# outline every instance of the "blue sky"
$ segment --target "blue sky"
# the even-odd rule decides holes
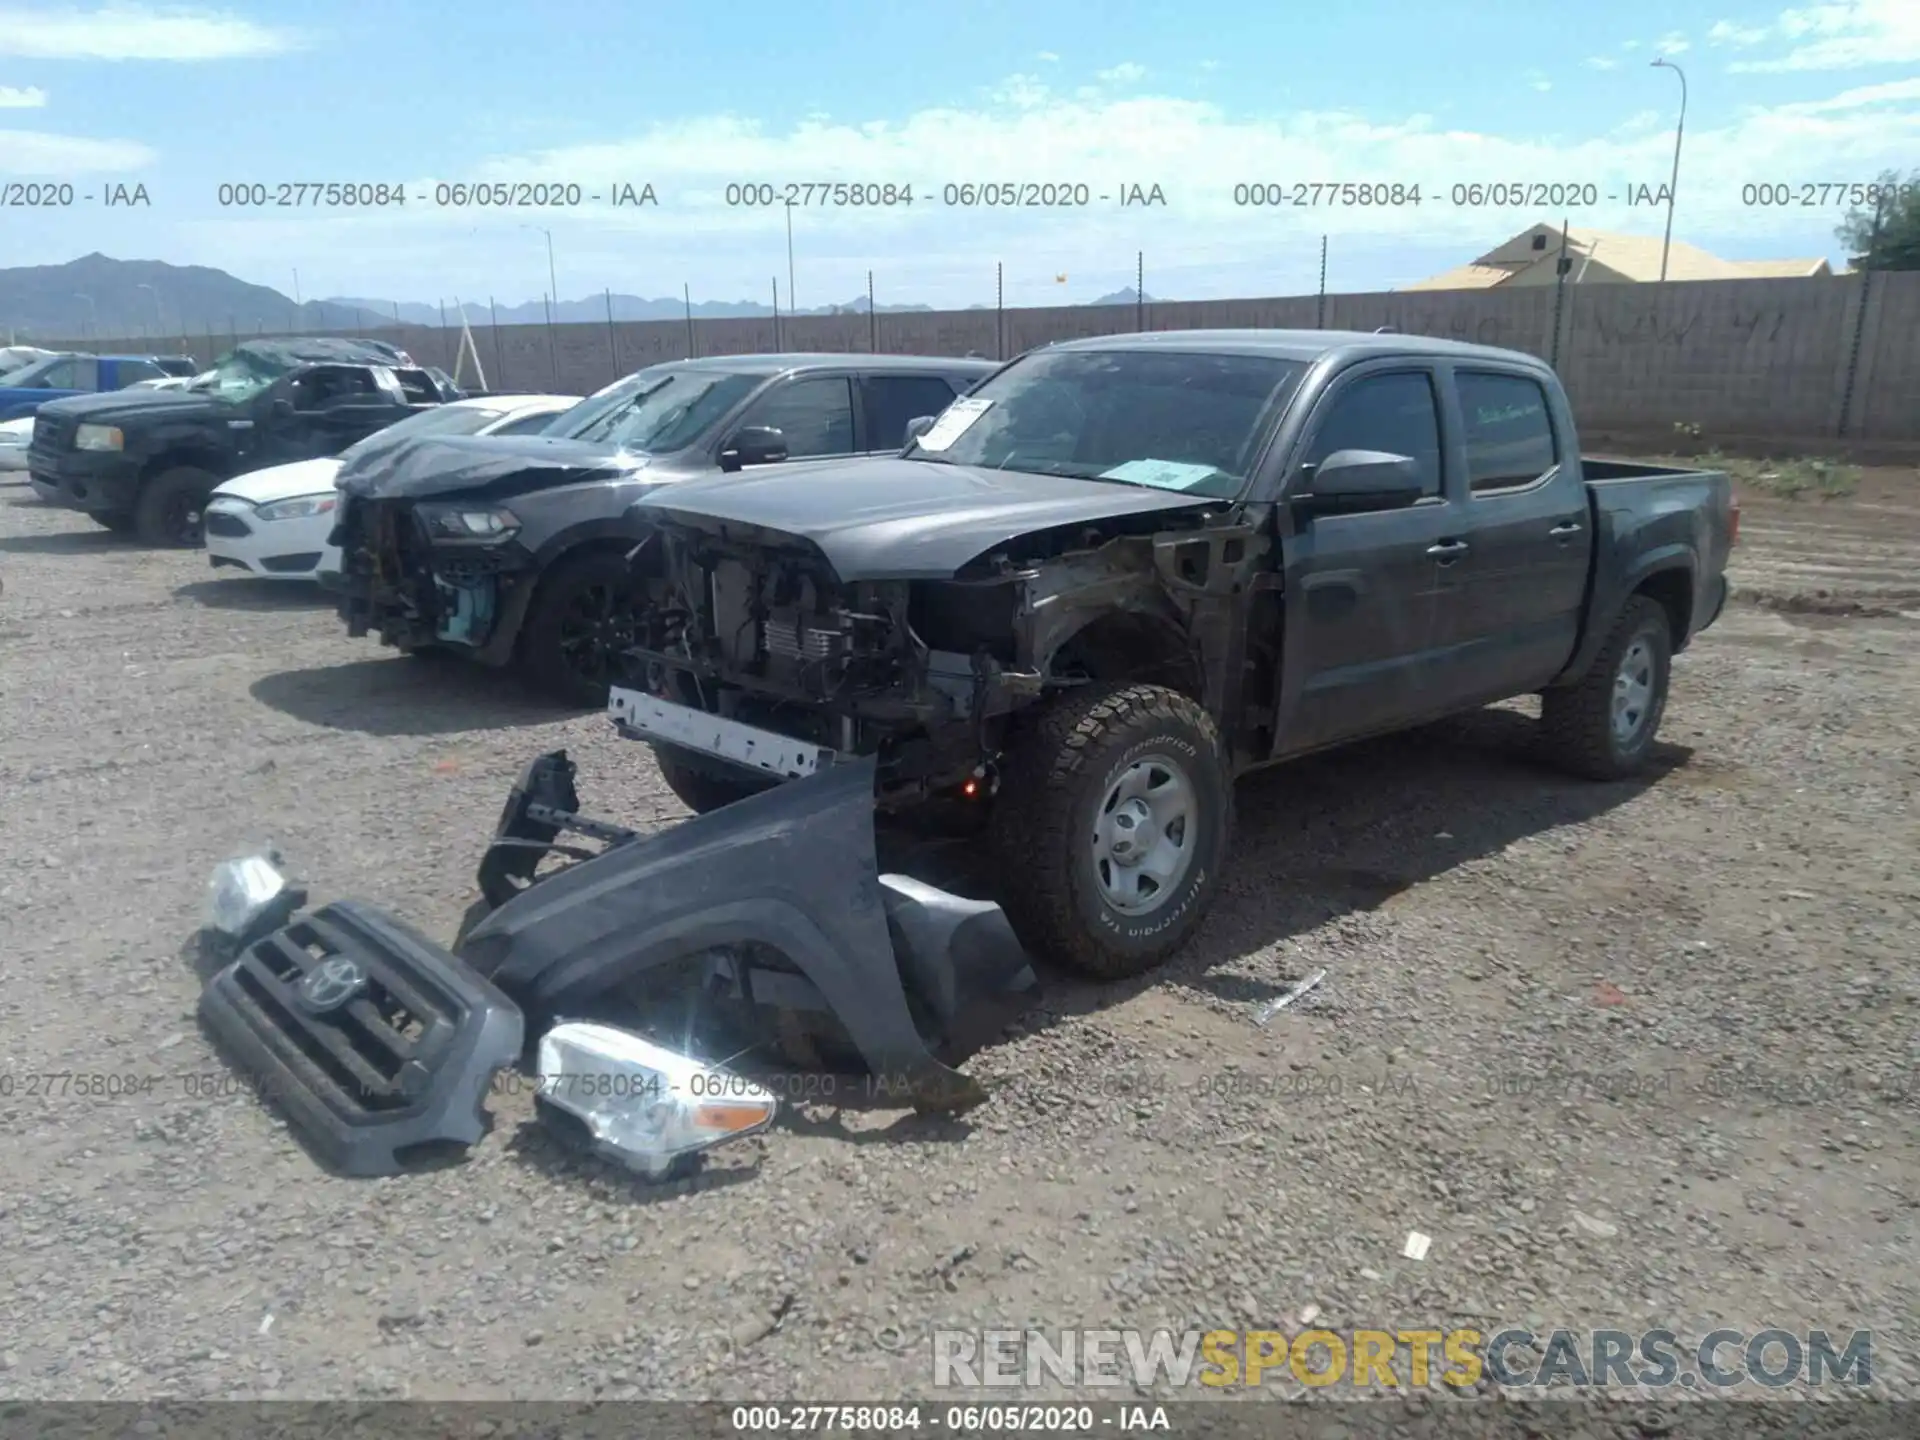
[[[301,295],[535,301],[549,287],[545,228],[551,229],[559,291],[759,299],[787,281],[786,208],[729,207],[729,182],[870,182],[914,186],[915,204],[874,211],[806,205],[794,210],[795,291],[802,307],[852,299],[874,269],[881,301],[990,302],[1000,261],[1009,304],[1078,302],[1132,283],[1135,252],[1145,251],[1148,292],[1173,299],[1299,293],[1316,284],[1321,233],[1329,234],[1331,289],[1387,289],[1463,262],[1538,219],[1657,234],[1665,211],[1604,199],[1667,181],[1680,83],[1650,61],[1663,53],[1685,68],[1690,97],[1674,234],[1729,258],[1842,257],[1832,233],[1844,207],[1743,205],[1742,184],[1864,181],[1920,159],[1920,2],[1557,5],[1350,0],[1332,5],[975,0],[944,6],[821,0],[802,6],[735,0],[710,5],[282,3],[211,8],[0,0],[0,182],[146,185],[148,208],[0,209],[0,265],[55,263],[89,252],[214,266]],[[605,203],[505,213],[435,206],[435,183],[477,180],[653,185],[657,205],[617,209]],[[221,207],[219,185],[232,182],[403,182],[407,206],[378,213]],[[995,210],[944,204],[944,186],[971,182],[1087,185],[1092,196],[1158,184],[1164,206]],[[1420,183],[1420,206],[1237,207],[1234,186],[1259,181]],[[1518,208],[1452,203],[1452,186],[1479,180],[1594,187],[1596,206]]]

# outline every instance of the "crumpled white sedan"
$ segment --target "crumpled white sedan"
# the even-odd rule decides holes
[[[204,543],[213,567],[235,567],[259,578],[312,582],[340,569],[340,551],[327,543],[335,522],[337,473],[349,458],[426,435],[510,435],[539,433],[556,416],[578,403],[580,397],[537,394],[481,396],[452,402],[411,416],[362,440],[336,457],[311,459],[255,471],[223,483],[212,492],[203,515]]]

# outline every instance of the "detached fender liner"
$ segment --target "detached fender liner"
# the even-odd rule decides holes
[[[458,945],[463,959],[519,1003],[537,1030],[646,972],[708,949],[758,943],[780,952],[813,983],[875,1075],[903,1085],[923,1109],[964,1110],[985,1097],[977,1081],[938,1060],[915,1024],[890,935],[874,835],[875,762],[870,758],[828,767],[807,779],[788,782],[560,870],[505,900],[470,929]],[[545,757],[530,767],[508,802],[501,834],[551,830],[523,823],[527,802],[541,798],[572,800],[570,778],[558,757]]]
[[[486,1132],[484,1104],[495,1073],[517,1062],[526,1047],[521,1009],[459,959],[387,913],[356,901],[329,904],[254,943],[208,981],[198,1005],[202,1020],[251,1084],[279,1103],[320,1161],[346,1176],[399,1174],[426,1146],[474,1143]]]

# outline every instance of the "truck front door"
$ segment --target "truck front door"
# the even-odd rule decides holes
[[[1347,371],[1318,399],[1283,483],[1281,525],[1294,527],[1283,540],[1285,630],[1276,725],[1276,757],[1387,729],[1419,717],[1431,709],[1427,686],[1459,592],[1451,573],[1462,524],[1461,507],[1448,494],[1439,384],[1433,367],[1398,358],[1365,364]],[[1424,494],[1415,505],[1374,511],[1298,515],[1287,502],[1311,490],[1313,467],[1340,450],[1382,451],[1413,458],[1420,469]]]

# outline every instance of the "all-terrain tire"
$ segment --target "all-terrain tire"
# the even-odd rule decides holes
[[[604,707],[614,673],[612,650],[633,642],[633,623],[645,598],[640,581],[633,575],[624,554],[613,550],[593,550],[559,559],[540,579],[518,643],[518,657],[524,676],[543,696],[579,709]],[[582,626],[589,634],[576,633]]]
[[[779,781],[757,782],[753,779],[721,774],[718,767],[703,762],[699,757],[672,746],[656,744],[652,747],[659,770],[669,789],[695,814],[707,814],[770,788]]]
[[[1233,790],[1229,763],[1219,731],[1200,704],[1176,692],[1151,684],[1076,688],[1020,717],[1007,745],[989,830],[1004,908],[1024,946],[1095,979],[1112,980],[1141,974],[1162,963],[1189,940],[1216,896],[1233,826]],[[1103,894],[1093,837],[1116,784],[1156,757],[1176,764],[1192,791],[1191,832],[1183,835],[1192,852],[1179,876],[1146,913],[1125,914]]]
[[[1639,773],[1645,766],[1665,709],[1670,681],[1673,639],[1670,619],[1664,607],[1648,596],[1631,596],[1591,666],[1576,684],[1543,692],[1540,731],[1541,749],[1553,763],[1577,775],[1600,781],[1618,780]],[[1644,675],[1648,695],[1627,729],[1615,728],[1615,699],[1629,681]]]
[[[213,489],[221,482],[218,475],[194,466],[179,466],[165,471],[143,484],[133,512],[133,531],[144,545],[167,548],[196,548],[201,544],[200,517]]]

